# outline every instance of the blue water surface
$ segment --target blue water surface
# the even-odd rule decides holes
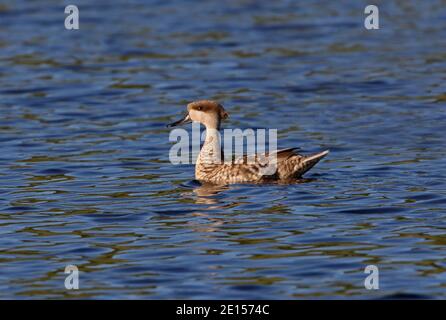
[[[19,0],[0,4],[0,298],[193,299],[253,299],[340,298],[371,299],[407,296],[422,298],[446,298],[446,75],[446,1],[375,1],[380,11],[380,30],[364,29],[364,10],[369,1],[179,1],[31,1]],[[306,175],[306,182],[290,184],[207,186],[194,181],[194,165],[172,165],[169,160],[169,129],[164,126],[183,114],[186,103],[203,98],[219,100],[231,115],[224,127],[279,129],[279,147],[301,147],[303,154],[330,148],[331,154]],[[80,12],[80,30],[64,29],[64,7],[76,3]],[[66,290],[64,267],[74,264],[80,269],[79,290]],[[379,267],[379,290],[367,290],[364,286],[366,265]]]

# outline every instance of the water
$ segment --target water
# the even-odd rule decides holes
[[[224,298],[284,299],[305,298],[358,298],[369,299],[408,296],[423,298],[446,298],[446,181],[445,120],[446,22],[445,1],[379,1],[381,30],[366,31],[363,26],[365,1],[273,1],[261,5],[253,0],[195,3],[179,1],[76,1],[80,11],[80,30],[64,30],[64,4],[54,1],[16,1],[0,5],[0,298],[174,298],[201,299]],[[179,118],[186,103],[199,98],[219,99],[231,115],[224,127],[279,129],[279,148],[299,146],[307,153],[330,148],[331,154],[306,175],[307,182],[285,185],[234,185],[223,187],[202,186],[194,180],[193,165],[174,166],[168,161],[169,131],[164,125]],[[80,269],[80,290],[69,291],[64,288],[64,267],[72,263]],[[379,267],[380,290],[364,289],[364,268],[371,264]]]

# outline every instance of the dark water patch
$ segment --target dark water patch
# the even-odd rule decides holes
[[[137,221],[143,219],[145,218],[140,215],[136,214],[123,214],[115,213],[117,214],[99,213],[88,213],[88,209],[83,216],[89,218],[98,223],[113,223],[128,222]],[[83,212],[78,212],[81,213]]]
[[[437,194],[428,193],[424,193],[426,194],[410,195],[410,199],[417,201],[429,200],[436,199],[441,196]],[[446,193],[445,196],[446,198]]]
[[[88,256],[92,254],[96,255],[97,254],[103,254],[109,252],[111,252],[111,250],[107,248],[93,247],[95,248],[89,247],[86,247],[82,248],[78,248],[62,252],[59,253],[62,255],[70,256],[77,255],[84,256]]]
[[[188,215],[196,211],[194,210],[187,210],[181,209],[178,209],[174,210],[154,210],[153,212],[160,215]]]
[[[191,189],[202,186],[202,184],[197,180],[191,180],[181,184],[181,186],[187,188]]]
[[[38,172],[39,174],[48,175],[64,175],[70,173],[70,171],[62,169],[50,168],[52,169],[48,169],[42,170]]]
[[[20,211],[18,212],[25,211],[30,211],[36,209],[35,207],[29,206],[12,206],[7,208],[4,210],[9,211]]]
[[[425,201],[426,204],[433,205],[442,205],[446,204],[446,196],[443,196],[443,198],[434,200]],[[444,208],[443,206],[440,208]]]
[[[368,208],[350,209],[337,211],[340,213],[357,214],[391,214],[401,212],[406,212],[407,210],[406,208],[400,207],[380,207],[376,208],[370,207],[372,208]]]
[[[45,87],[40,87],[36,88],[32,88],[12,89],[0,90],[0,93],[2,94],[9,95],[7,94],[14,95],[20,95],[28,93],[47,92],[48,91],[55,88]]]
[[[251,285],[235,285],[237,286],[232,286],[228,289],[230,289],[238,291],[250,291],[254,292],[262,288],[261,286]]]

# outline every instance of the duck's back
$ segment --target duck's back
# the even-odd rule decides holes
[[[199,161],[197,163],[195,173],[196,179],[216,183],[223,183],[227,184],[234,183],[259,182],[271,180],[279,180],[295,178],[299,178],[321,160],[329,151],[322,152],[309,156],[305,156],[295,153],[296,148],[289,148],[276,151],[272,158],[268,153],[262,156],[247,157],[247,156],[223,163],[219,164],[209,164]],[[264,159],[274,159],[275,157],[277,166],[270,167],[265,163]]]

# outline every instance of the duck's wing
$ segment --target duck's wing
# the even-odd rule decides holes
[[[305,171],[305,172],[312,168],[315,165],[323,158],[329,153],[329,150],[326,150],[321,152],[307,156],[304,156],[303,159],[302,163],[306,170]]]
[[[296,151],[302,148],[296,147],[292,147],[294,148],[288,148],[262,153],[264,154],[246,155],[241,156],[243,157],[234,158],[233,161],[235,163],[248,163],[248,156],[250,161],[251,160],[255,159],[255,160],[259,159],[259,157],[263,158],[267,158],[276,154],[277,161],[284,161],[288,159],[293,156],[298,155],[295,151]]]
[[[310,155],[296,155],[289,158],[286,161],[278,162],[279,175],[282,179],[293,178],[298,178],[308,171],[314,166],[323,158],[330,152],[326,149],[325,151]]]
[[[271,152],[271,154],[276,153],[276,154],[278,161],[282,161],[287,159],[297,154],[295,151],[301,149],[298,147],[295,147],[291,148],[287,148],[278,150]],[[266,153],[266,156],[269,156],[269,153]]]

